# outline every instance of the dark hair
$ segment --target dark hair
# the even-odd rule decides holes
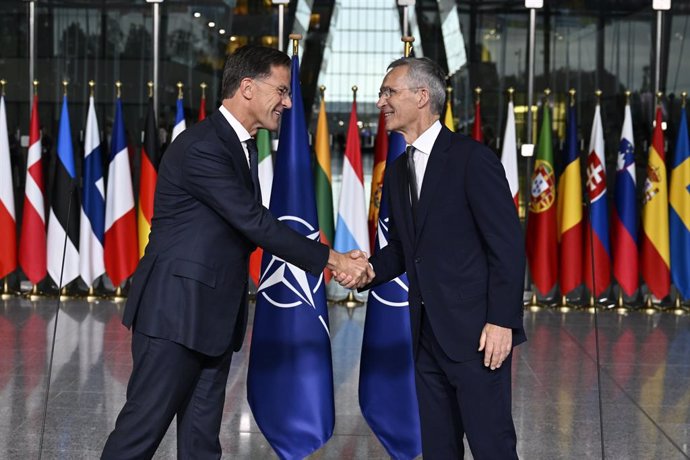
[[[257,78],[268,77],[271,73],[272,67],[277,66],[291,67],[291,60],[288,55],[276,49],[260,46],[249,45],[240,48],[227,57],[223,73],[222,91],[221,95],[223,99],[232,97],[239,87],[241,81],[245,78]]]
[[[430,95],[430,100],[432,113],[439,116],[443,110],[446,96],[445,85],[445,74],[439,65],[430,59],[425,57],[420,58],[408,57],[404,57],[394,61],[388,66],[388,70],[398,67],[404,66],[408,66],[407,81],[413,87],[428,88]]]

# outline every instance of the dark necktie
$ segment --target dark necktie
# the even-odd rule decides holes
[[[411,201],[413,216],[416,216],[416,211],[418,200],[416,171],[414,157],[415,148],[410,144],[406,149],[407,158],[408,180],[410,192]]]
[[[261,201],[261,193],[258,174],[258,150],[256,142],[253,138],[249,138],[246,142],[247,149],[249,154],[249,161],[250,173],[254,189],[254,195],[256,200]]]

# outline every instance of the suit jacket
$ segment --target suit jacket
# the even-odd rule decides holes
[[[443,126],[433,146],[423,180],[416,216],[412,216],[405,154],[401,155],[386,172],[384,182],[391,218],[388,245],[370,259],[376,274],[372,286],[394,278],[406,271],[409,278],[409,299],[414,351],[416,355],[420,331],[422,302],[435,336],[446,354],[456,362],[482,358],[483,354],[477,351],[481,332],[486,322],[513,329],[513,345],[524,342],[522,299],[525,261],[523,234],[502,165],[492,151],[468,137],[453,133]]]
[[[226,352],[231,345],[236,352],[241,347],[247,322],[248,255],[258,246],[316,275],[323,270],[328,260],[328,248],[297,233],[275,218],[254,198],[252,182],[245,154],[239,138],[221,112],[216,110],[211,116],[181,134],[167,149],[160,166],[154,202],[154,213],[149,243],[134,275],[123,319],[125,325],[150,336],[168,339],[205,354],[216,356]]]

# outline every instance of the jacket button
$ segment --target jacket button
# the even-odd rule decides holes
[[[421,259],[420,257],[416,257],[414,260],[417,264],[421,263]]]

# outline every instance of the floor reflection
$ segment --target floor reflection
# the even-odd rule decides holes
[[[601,388],[605,454],[610,459],[649,458],[690,458],[690,316],[677,316],[666,313],[647,314],[632,311],[624,315],[606,311],[598,315],[598,338],[593,314],[582,311],[560,312],[551,310],[524,313],[529,341],[516,350],[514,360],[514,413],[521,459],[600,458],[599,384]],[[123,305],[104,300],[92,304],[80,299],[63,302],[56,325],[56,299],[33,301],[13,297],[0,308],[0,457],[11,459],[37,458],[53,332],[57,328],[43,449],[43,459],[97,458],[124,400],[131,365],[129,332],[120,323]],[[334,304],[330,309],[336,405],[336,424],[334,436],[314,457],[332,459],[383,459],[388,457],[360,414],[357,395],[359,363],[365,308],[350,310]],[[221,439],[225,458],[263,459],[276,458],[254,422],[246,400],[246,373],[249,352],[246,346],[234,357],[227,389]],[[175,428],[173,423],[155,458],[175,458]],[[602,373],[596,373],[597,341]],[[245,343],[251,340],[251,324]]]

